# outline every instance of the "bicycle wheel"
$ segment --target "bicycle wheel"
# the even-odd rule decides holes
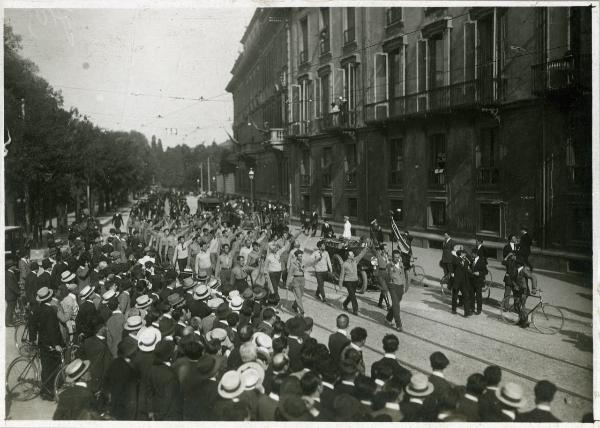
[[[30,357],[35,351],[35,345],[31,344],[28,337],[29,332],[25,323],[20,325],[15,326],[14,334],[15,344],[17,348],[20,355],[24,357]]]
[[[58,401],[59,394],[71,384],[66,381],[66,376],[65,372],[68,365],[67,363],[61,367],[56,376],[54,382],[54,400]]]
[[[503,321],[510,324],[516,324],[519,320],[519,315],[516,310],[514,304],[514,297],[510,296],[507,300],[501,303],[500,308],[500,316]]]
[[[411,281],[415,284],[420,286],[424,286],[425,272],[422,266],[416,265],[413,268]]]
[[[486,275],[482,289],[482,299],[484,300],[488,300],[490,296],[491,292],[491,288],[493,281],[492,274],[488,270],[488,274]]]
[[[38,368],[34,359],[22,357],[18,357],[8,367],[6,378],[6,391],[11,400],[20,401],[28,401],[38,396],[40,392],[40,377]]]
[[[532,315],[532,321],[535,328],[542,334],[555,334],[561,330],[564,324],[564,315],[560,309],[552,305],[543,303],[537,306]]]

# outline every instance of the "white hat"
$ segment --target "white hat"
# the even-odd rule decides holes
[[[69,283],[75,279],[76,277],[76,275],[68,270],[67,270],[61,273],[61,282],[64,283]]]
[[[234,311],[240,311],[243,305],[244,301],[244,299],[238,294],[231,299],[229,303],[229,307]]]
[[[243,382],[242,383],[242,378],[239,372],[234,370],[230,370],[224,374],[219,382],[218,387],[218,394],[222,397],[228,399],[232,399],[237,397],[245,390],[245,386]]]
[[[263,368],[259,363],[253,361],[245,363],[238,368],[238,372],[242,380],[243,385],[246,390],[251,390],[261,385],[263,381],[265,376],[265,372]]]
[[[204,284],[201,284],[194,288],[193,299],[194,300],[202,300],[210,296],[210,291],[208,287]]]
[[[161,339],[161,335],[159,330],[155,328],[147,328],[141,332],[138,336],[138,346],[140,350],[146,352],[150,352],[154,351],[155,347]]]
[[[524,403],[523,394],[523,390],[521,386],[515,383],[509,382],[504,385],[500,388],[496,390],[496,396],[498,400],[507,405],[513,408],[518,408],[522,407]]]
[[[102,295],[102,302],[105,303],[109,301],[111,299],[118,296],[120,294],[113,289],[111,289],[107,291]]]

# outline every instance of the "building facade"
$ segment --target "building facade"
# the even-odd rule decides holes
[[[294,8],[287,11],[289,48],[284,152],[288,158],[293,213],[315,209],[337,222],[346,214],[355,225],[367,225],[374,217],[386,224],[390,209],[403,208],[402,227],[411,231],[422,246],[437,246],[444,231],[468,242],[478,235],[497,248],[508,235],[527,226],[537,246],[548,254],[569,253],[568,269],[585,270],[592,243],[591,154],[591,9],[582,7],[437,8]]]

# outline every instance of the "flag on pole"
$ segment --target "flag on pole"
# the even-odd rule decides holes
[[[392,215],[391,214],[390,218],[391,224],[391,228],[398,243],[398,245],[401,251],[405,253],[409,253],[410,251],[410,247],[406,240],[400,231]]]

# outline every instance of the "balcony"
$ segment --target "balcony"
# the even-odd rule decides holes
[[[328,131],[339,130],[346,128],[352,128],[356,126],[356,111],[350,111],[346,112],[342,111],[336,112],[331,112],[324,115],[320,120],[320,129],[324,131]]]
[[[490,167],[480,167],[477,171],[477,178],[476,182],[478,187],[494,187],[498,185],[499,179],[499,172],[498,168]]]
[[[309,131],[309,129],[308,122],[302,121],[295,121],[297,122],[293,122],[288,125],[288,135],[294,137],[303,136],[308,135]]]
[[[299,64],[302,65],[308,63],[308,52],[307,50],[303,50],[299,52]]]
[[[285,132],[283,128],[270,128],[269,131],[270,138],[269,139],[270,143],[275,144],[279,144],[283,143],[285,135]]]
[[[301,174],[300,177],[300,185],[306,187],[310,186],[310,184],[311,178],[309,174]]]
[[[443,189],[446,184],[446,171],[443,169],[431,169],[429,172],[429,183],[428,181],[429,188],[436,189]]]
[[[498,87],[494,79],[478,79],[445,86],[404,96],[365,105],[365,121],[370,122],[421,114],[449,112],[453,110],[490,105],[495,104],[498,99],[496,95]]]
[[[548,95],[570,91],[581,91],[583,92],[591,90],[591,82],[592,72],[591,55],[583,55],[579,56],[570,56],[550,61],[532,66],[532,93],[537,96]]]
[[[355,40],[355,27],[350,27],[343,32],[343,35],[344,45],[347,45],[354,42]]]

